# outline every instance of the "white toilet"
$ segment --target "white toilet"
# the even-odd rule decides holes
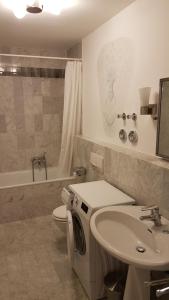
[[[73,195],[65,188],[63,188],[61,195],[62,202],[65,204],[58,207],[53,210],[52,217],[57,227],[58,227],[63,231],[65,232],[66,231],[67,215],[67,207],[69,207],[69,205],[72,199]]]
[[[59,227],[62,231],[66,231],[67,214],[66,209],[66,205],[61,205],[63,206],[60,206],[54,209],[52,215],[54,221],[57,227]]]

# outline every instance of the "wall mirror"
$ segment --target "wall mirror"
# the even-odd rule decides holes
[[[162,78],[164,79],[160,79],[160,85],[159,100],[158,119],[157,134],[156,153],[157,155],[166,159],[169,160],[169,78]]]

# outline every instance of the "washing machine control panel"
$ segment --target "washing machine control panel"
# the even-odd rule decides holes
[[[77,212],[81,215],[83,215],[86,219],[90,219],[92,213],[92,209],[87,204],[84,200],[79,197],[79,195],[74,194],[73,202],[72,205],[72,209]]]
[[[87,205],[83,202],[82,201],[81,208],[86,214],[88,213],[88,209],[89,209]]]

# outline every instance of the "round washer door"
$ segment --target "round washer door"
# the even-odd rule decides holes
[[[73,223],[72,214],[70,210],[67,210],[67,248],[69,261],[73,266],[74,250],[74,238]]]
[[[81,220],[78,214],[77,213],[73,213],[72,217],[73,221],[73,225],[74,239],[75,246],[76,250],[80,255],[84,255],[86,252],[86,245],[85,236]]]

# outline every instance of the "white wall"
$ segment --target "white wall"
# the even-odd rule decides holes
[[[138,116],[138,120],[136,124],[129,119],[124,125],[123,121],[116,118],[114,124],[110,126],[105,125],[100,98],[98,75],[98,59],[102,50],[105,45],[121,39],[130,41],[131,45],[131,49],[130,54],[132,54],[129,59],[130,67],[128,65],[128,74],[126,71],[126,83],[121,80],[118,84],[119,93],[117,99],[117,104],[115,109],[115,114],[124,112],[129,113],[135,112],[139,115],[140,103],[139,88],[146,87],[151,87],[151,91],[150,102],[154,102],[159,90],[159,79],[163,77],[169,77],[169,0],[137,0],[95,31],[83,39],[84,86],[83,101],[83,135],[93,139],[96,139],[115,144],[123,145],[118,136],[119,128],[125,128],[127,132],[133,129],[137,130],[139,137],[138,145],[134,146],[127,142],[123,146],[134,148],[139,151],[155,154],[156,132],[156,122],[149,116]],[[127,53],[128,45],[125,49]]]

